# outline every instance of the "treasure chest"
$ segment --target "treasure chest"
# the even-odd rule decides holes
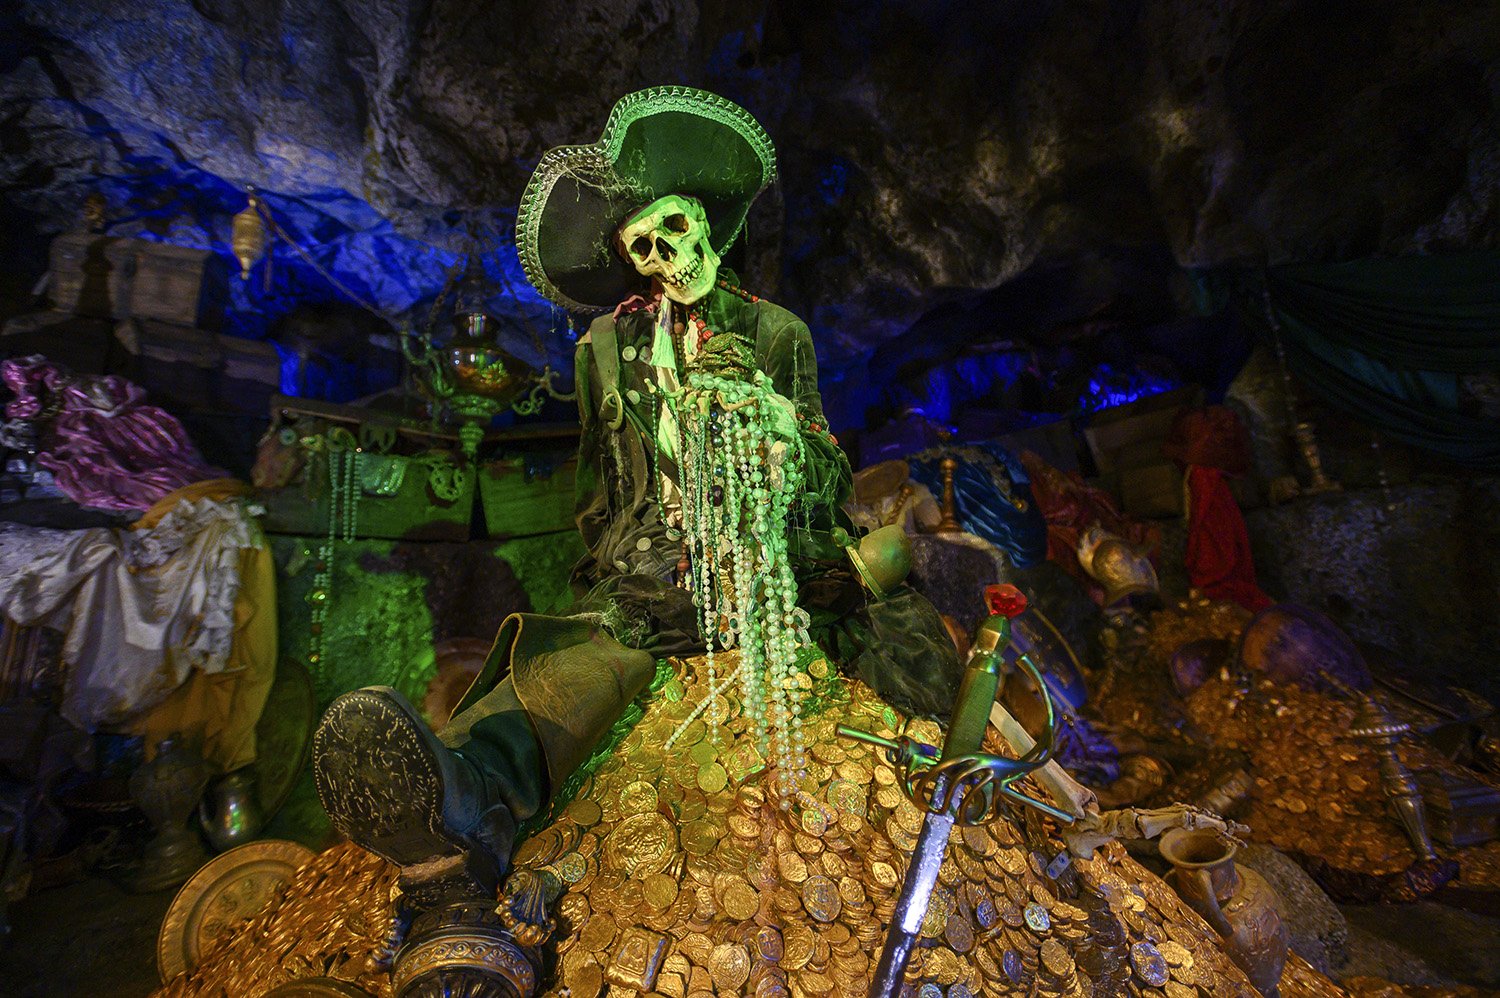
[[[275,395],[271,402],[272,425],[260,442],[251,478],[266,512],[263,523],[267,532],[303,536],[363,538],[457,541],[469,540],[476,488],[473,464],[458,454],[454,435],[393,412]]]
[[[1172,462],[1159,461],[1139,466],[1122,468],[1117,472],[1118,490],[1123,510],[1132,516],[1144,518],[1166,518],[1180,516],[1184,510],[1184,483],[1182,473]]]
[[[1202,388],[1189,386],[1145,398],[1097,413],[1083,432],[1097,467],[1102,475],[1129,467],[1139,467],[1161,462],[1160,444],[1166,437],[1180,408],[1200,405],[1202,397]]]
[[[520,454],[486,462],[480,467],[479,486],[488,536],[495,539],[507,539],[570,530],[574,527],[575,488],[577,468],[576,456],[553,451]]]
[[[1422,790],[1431,832],[1439,843],[1450,849],[1482,844],[1500,838],[1500,788],[1448,770],[1429,769],[1418,773],[1418,781]]]
[[[85,233],[66,233],[55,238],[51,246],[52,300],[58,310],[80,315],[104,318],[137,317],[215,330],[221,323],[225,300],[225,273],[223,262],[211,251],[144,240]]]
[[[467,541],[469,537],[476,485],[472,465],[452,453],[436,450],[417,455],[361,453],[356,460],[348,452],[330,461],[327,455],[313,455],[297,480],[281,488],[263,490],[258,494],[266,510],[263,525],[268,532],[304,536],[328,536],[332,516],[335,535],[342,536],[347,529],[353,537],[434,541]]]
[[[242,412],[264,413],[280,382],[280,358],[275,348],[268,343],[213,333],[202,329],[149,319],[129,318],[117,327],[115,337],[134,361],[128,373],[157,401],[214,410],[228,408]]]
[[[134,273],[130,291],[128,314],[143,319],[152,319],[184,326],[216,329],[221,325],[226,297],[224,261],[211,251],[146,241],[133,241],[136,246]]]
[[[139,241],[90,233],[66,233],[56,237],[51,244],[50,255],[51,282],[50,296],[56,310],[77,315],[99,318],[123,318],[130,313],[133,280]]]

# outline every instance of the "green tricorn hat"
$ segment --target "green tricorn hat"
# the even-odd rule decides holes
[[[608,309],[647,286],[646,279],[614,251],[613,240],[617,227],[635,210],[671,193],[695,196],[702,204],[710,226],[710,244],[721,254],[738,237],[752,201],[776,178],[775,150],[766,132],[744,108],[707,91],[669,85],[628,94],[615,104],[599,140],[591,145],[555,147],[543,155],[523,195],[517,214],[517,247],[526,276],[542,295],[569,310],[591,312]]]

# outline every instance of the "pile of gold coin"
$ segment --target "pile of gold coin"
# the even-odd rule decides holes
[[[747,741],[745,718],[733,693],[723,694],[712,725],[689,714],[708,690],[697,661],[689,661],[556,821],[522,845],[516,864],[551,871],[567,886],[559,904],[558,965],[548,994],[573,998],[642,994],[682,998],[721,996],[864,996],[924,817],[897,785],[897,774],[878,749],[836,737],[836,723],[938,745],[942,731],[932,722],[905,720],[859,684],[830,679],[822,690],[827,709],[804,720],[808,770],[794,785],[783,786],[761,761],[769,754]],[[1113,846],[1088,861],[1058,861],[1062,846],[1037,823],[1002,820],[954,832],[908,973],[909,992],[918,998],[968,998],[985,994],[1254,996],[1250,985],[1222,951],[1217,937],[1166,885]],[[663,746],[678,728],[684,728],[670,750]],[[826,678],[827,665],[816,663],[815,678]],[[735,667],[720,656],[719,675]]]
[[[647,706],[644,717],[553,820],[519,849],[515,865],[550,871],[563,884],[544,993],[562,998],[647,996],[673,998],[827,998],[865,995],[923,819],[880,751],[836,737],[835,724],[938,744],[938,726],[901,717],[859,683],[846,683],[814,664],[821,712],[803,718],[808,770],[784,787],[765,766],[732,693],[722,696],[712,716],[690,717],[706,691],[700,662],[690,659]],[[1028,813],[954,831],[908,973],[903,998],[976,998],[983,995],[1107,995],[1256,998],[1211,928],[1166,885],[1111,843],[1089,860],[1068,860],[1048,823]],[[388,957],[393,867],[347,843],[324,852],[300,872],[281,898],[162,992],[164,996],[256,995],[289,980],[332,976],[388,998],[392,984],[379,959]],[[1295,958],[1282,980],[1282,998],[1336,998],[1345,992]],[[735,667],[720,656],[720,676]]]
[[[1103,630],[1101,637],[1110,666],[1102,687],[1093,691],[1088,706],[1091,719],[1102,721],[1108,728],[1150,740],[1172,739],[1178,735],[1181,718],[1179,702],[1169,679],[1168,665],[1175,652],[1185,644],[1202,639],[1236,640],[1252,615],[1237,605],[1194,595],[1129,626]]]
[[[258,996],[288,981],[327,977],[349,982],[380,998],[391,995],[390,974],[375,968],[370,961],[390,939],[391,894],[395,881],[396,868],[355,845],[344,843],[322,852],[298,872],[283,894],[259,915],[222,936],[219,944],[208,950],[194,970],[173,980],[157,993],[159,998],[218,998],[222,996]]]
[[[1248,691],[1215,677],[1188,698],[1187,714],[1220,744],[1248,752],[1255,777],[1246,820],[1257,839],[1277,847],[1313,855],[1337,867],[1377,875],[1400,872],[1416,858],[1399,825],[1390,814],[1381,783],[1378,757],[1370,747],[1346,737],[1356,706],[1346,700],[1286,684],[1257,680]],[[1417,748],[1402,746],[1406,754]]]

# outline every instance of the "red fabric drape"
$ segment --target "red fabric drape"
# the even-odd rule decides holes
[[[1246,524],[1222,471],[1217,468],[1193,465],[1186,472],[1189,495],[1189,514],[1186,566],[1191,584],[1212,598],[1235,602],[1255,612],[1275,603],[1257,584]]]

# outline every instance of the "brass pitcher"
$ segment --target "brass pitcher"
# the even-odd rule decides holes
[[[1278,912],[1279,900],[1273,888],[1255,871],[1238,869],[1234,861],[1237,846],[1212,829],[1177,829],[1165,833],[1160,841],[1160,854],[1175,868],[1170,875],[1177,893],[1224,938],[1227,953],[1265,998],[1277,998],[1280,976],[1288,955],[1289,937]]]

